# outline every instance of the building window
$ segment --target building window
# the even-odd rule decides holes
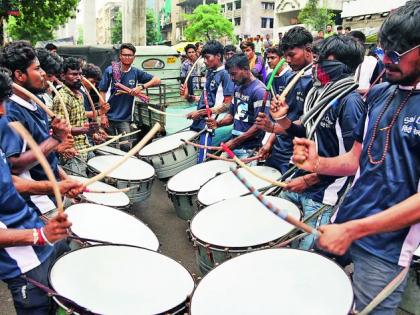
[[[227,3],[227,11],[232,11],[233,9],[233,2],[229,2],[231,3]]]
[[[274,10],[275,5],[274,2],[262,2],[261,4],[263,9],[266,10]]]
[[[235,26],[239,26],[241,22],[241,18],[239,17],[235,18],[234,19],[234,24]]]
[[[268,28],[273,29],[274,23],[274,18],[263,18],[265,17],[261,18],[261,28]]]
[[[221,5],[221,12],[224,13],[225,11],[225,5]]]
[[[236,2],[235,0],[235,9],[240,9],[241,7],[241,0],[237,0]]]

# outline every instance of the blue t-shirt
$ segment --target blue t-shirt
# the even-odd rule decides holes
[[[0,144],[7,158],[18,156],[23,152],[28,150],[26,142],[8,126],[8,122],[15,121],[20,121],[33,137],[36,143],[40,144],[49,138],[49,126],[47,113],[32,102],[27,102],[14,94],[4,104],[7,114],[0,119]],[[44,213],[55,208],[55,201],[53,196],[24,196],[25,201],[33,208],[41,213]],[[24,178],[36,180],[36,181],[49,180],[40,164],[37,164],[28,171],[23,172],[20,176]],[[59,180],[58,159],[55,152],[48,154],[47,159],[58,181]]]
[[[312,80],[312,76],[309,72],[302,77],[290,91],[286,97],[286,102],[289,106],[289,110],[287,116],[291,121],[295,121],[299,119],[303,112],[304,101],[313,84]],[[275,142],[274,142],[271,154],[267,160],[266,164],[276,168],[283,174],[286,172],[289,167],[291,158],[293,151],[293,142],[292,144],[293,137],[287,134],[277,134]],[[280,94],[288,83],[295,77],[291,73],[287,75],[287,79],[283,85],[280,85],[275,89],[276,93]]]
[[[228,73],[224,68],[224,65],[215,70],[208,70],[206,77],[206,84],[207,98],[210,109],[211,108],[216,105],[222,104],[224,97],[233,95],[235,86]],[[191,126],[191,130],[201,131],[205,126],[205,119],[194,120]],[[205,107],[204,96],[204,92],[203,92],[198,102],[197,106],[197,110],[204,109]]]
[[[114,76],[113,78],[112,66],[110,66],[105,69],[101,82],[99,84],[99,90],[103,92],[107,92],[107,99],[110,105],[110,109],[107,114],[110,121],[132,121],[132,109],[135,97],[127,94],[115,95],[116,90]],[[130,88],[135,88],[139,84],[144,84],[152,80],[153,76],[135,67],[131,67],[128,72],[121,72],[121,79],[120,83]]]
[[[318,154],[323,157],[334,157],[351,150],[354,142],[354,137],[353,132],[359,121],[366,112],[366,106],[359,93],[355,91],[343,97],[338,105],[329,109],[326,113],[317,127],[315,132]],[[348,177],[342,177],[319,175],[320,182],[308,188],[304,193],[305,196],[315,201],[334,206],[344,191],[348,182]],[[296,176],[301,176],[303,172],[299,171]]]
[[[415,90],[401,111],[390,133],[389,149],[383,163],[375,165],[369,162],[368,151],[368,146],[372,138],[375,123],[389,98],[397,87],[388,83],[384,83],[373,87],[367,98],[368,113],[355,129],[355,139],[363,145],[359,163],[359,168],[352,188],[347,195],[338,212],[335,222],[340,223],[355,219],[364,218],[379,213],[419,192],[420,184],[420,89]],[[413,251],[419,246],[420,238],[420,224],[396,231],[368,236],[356,241],[355,244],[372,254],[385,260],[403,266],[407,265]],[[384,150],[387,132],[379,130],[390,124],[391,120],[402,101],[407,95],[408,91],[398,88],[395,96],[380,121],[377,135],[373,143],[371,151],[374,160],[380,160]]]
[[[30,229],[43,227],[44,223],[40,220],[36,212],[28,206],[16,190],[13,184],[12,179],[5,155],[0,148],[0,228],[5,229]],[[35,268],[45,261],[53,253],[53,247],[47,246],[18,246],[14,247],[0,247],[0,279],[4,280],[14,278]]]
[[[229,110],[229,114],[233,116],[233,128],[232,133],[233,137],[237,137],[241,135],[252,127],[259,113],[262,109],[262,104],[265,91],[265,86],[260,80],[256,79],[249,83],[241,86],[236,86],[232,103]],[[261,129],[255,136],[241,143],[238,149],[251,149],[260,148],[262,140],[264,136],[264,132]],[[265,112],[267,115],[269,111],[269,106],[267,106]]]
[[[294,75],[295,73],[291,70],[289,69],[282,74],[278,76],[274,77],[272,85],[273,89],[276,93],[277,94],[281,93],[281,92],[287,85],[290,80]],[[268,84],[271,74],[267,76],[266,84]]]

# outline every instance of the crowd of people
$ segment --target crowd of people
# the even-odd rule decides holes
[[[239,47],[223,44],[214,40],[185,47],[186,58],[182,65],[180,95],[198,108],[186,116],[192,120],[191,130],[208,132],[200,134],[200,143],[209,147],[215,129],[232,124],[231,138],[226,144],[240,159],[258,154],[262,163],[280,170],[286,185],[277,195],[298,205],[309,224],[320,231],[318,240],[314,235],[304,235],[291,246],[305,250],[315,250],[336,260],[344,266],[353,263],[353,282],[356,310],[361,311],[405,267],[410,265],[413,253],[420,244],[420,193],[420,110],[418,106],[420,91],[420,1],[408,1],[406,5],[392,12],[382,25],[379,34],[380,47],[373,55],[365,53],[363,32],[332,33],[332,28],[327,28],[324,38],[316,38],[304,27],[296,26],[285,33],[278,45],[274,46],[268,35],[265,40],[241,42]],[[52,184],[27,143],[14,132],[8,123],[18,121],[26,127],[46,157],[63,195],[73,198],[83,191],[83,185],[69,177],[68,173],[86,176],[86,162],[93,154],[89,148],[113,135],[131,131],[134,98],[143,96],[146,89],[160,84],[160,79],[132,66],[137,48],[128,43],[120,45],[118,59],[102,72],[98,67],[73,57],[62,59],[51,47],[35,49],[26,41],[15,41],[2,48],[0,59],[0,176],[2,192],[0,196],[0,279],[8,284],[18,314],[48,314],[53,307],[50,297],[26,278],[31,278],[44,285],[48,285],[48,271],[55,258],[69,249],[66,240],[71,223],[64,213],[50,215],[56,208]],[[396,314],[407,279],[369,314]],[[49,106],[55,115],[51,117],[26,93],[16,86],[26,89]],[[206,150],[200,150],[198,163],[206,160]],[[122,149],[128,151],[132,145],[128,141]],[[100,95],[91,92],[96,85]]]

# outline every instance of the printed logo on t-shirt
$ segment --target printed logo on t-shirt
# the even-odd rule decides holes
[[[401,131],[408,134],[414,134],[412,135],[420,136],[420,116],[413,115],[415,116],[408,116],[404,117],[403,124]]]
[[[334,123],[330,118],[329,116],[324,116],[320,123],[320,126],[324,128],[333,128],[334,124]]]
[[[131,80],[133,79],[129,80],[129,86],[134,87],[135,85],[135,80]]]
[[[248,104],[244,102],[241,102],[238,106],[234,118],[243,122],[248,122],[249,120],[248,108]]]

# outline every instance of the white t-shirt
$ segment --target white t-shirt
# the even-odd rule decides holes
[[[359,84],[359,89],[368,89],[370,86],[370,82],[377,63],[377,59],[375,57],[371,56],[365,56],[363,61],[362,64],[360,64],[356,70],[355,75],[355,79]]]

